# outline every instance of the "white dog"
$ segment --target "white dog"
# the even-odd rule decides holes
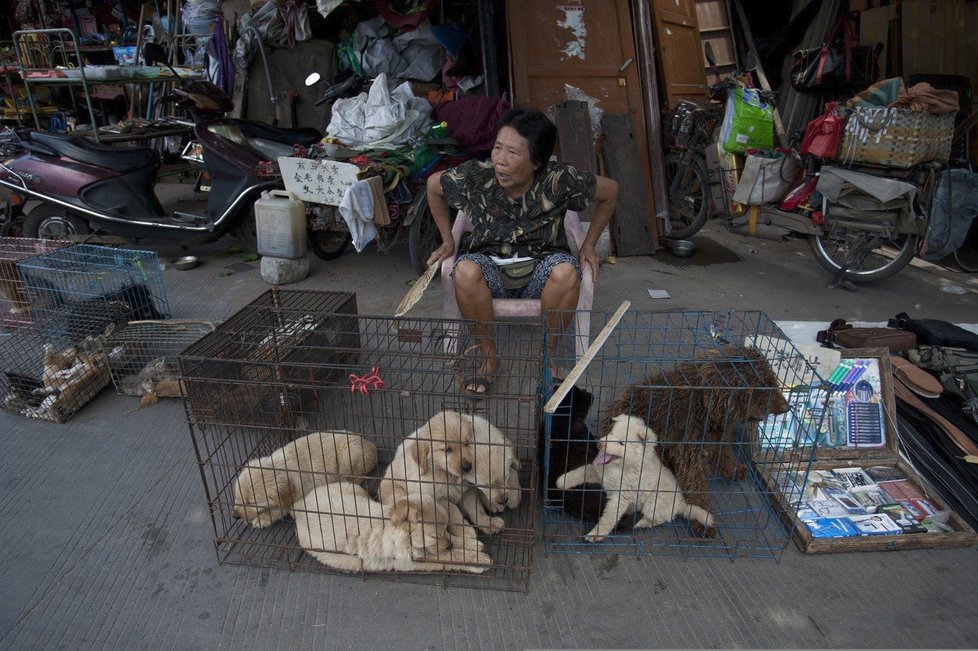
[[[521,464],[511,443],[500,430],[483,417],[471,414],[474,431],[474,461],[472,474],[466,475],[466,481],[471,484],[463,493],[459,505],[469,520],[481,530],[489,534],[498,533],[504,526],[504,519],[490,515],[508,509],[518,509],[522,495],[519,479]]]
[[[491,564],[491,559],[484,551],[474,529],[464,521],[456,506],[444,500],[429,502],[419,508],[405,505],[385,506],[373,500],[361,486],[345,482],[318,487],[295,504],[294,514],[300,546],[318,561],[329,567],[345,571],[462,571],[483,574]],[[406,508],[406,513],[395,517],[391,511],[398,508]],[[400,519],[400,524],[393,524],[392,516]],[[417,560],[420,550],[426,560]],[[454,526],[444,526],[450,520]]]
[[[235,478],[233,486],[233,513],[235,518],[243,518],[255,528],[264,528],[281,519],[290,511],[294,502],[316,487],[329,483],[345,480],[359,483],[377,464],[377,447],[359,435],[344,431],[314,432],[295,440],[276,450],[270,455],[248,461]]]
[[[657,435],[637,416],[620,415],[613,418],[613,426],[607,435],[598,441],[599,454],[592,463],[575,469],[558,477],[556,486],[564,490],[586,483],[600,483],[607,494],[608,498],[597,524],[584,538],[597,543],[611,533],[623,515],[639,511],[644,514],[634,527],[651,527],[668,522],[678,515],[699,523],[708,530],[714,527],[714,516],[701,507],[687,503],[672,472],[662,464],[656,452]]]

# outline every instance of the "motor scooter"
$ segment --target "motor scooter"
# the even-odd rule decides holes
[[[148,43],[143,50],[147,64],[161,63],[167,66],[178,82],[171,97],[179,108],[188,109],[193,125],[194,136],[202,151],[203,166],[210,175],[210,189],[204,211],[165,210],[155,190],[160,163],[157,153],[150,147],[117,147],[100,144],[82,135],[24,131],[18,133],[20,152],[0,163],[0,184],[12,191],[6,212],[7,227],[19,220],[19,228],[9,229],[32,238],[65,239],[101,231],[133,241],[186,244],[211,242],[230,232],[251,245],[256,239],[253,203],[262,191],[283,187],[275,157],[291,153],[295,145],[308,146],[323,136],[312,128],[289,129],[224,116],[234,107],[230,100],[214,83],[184,80],[167,62],[167,54],[159,44]],[[40,203],[24,216],[22,210],[27,199]]]

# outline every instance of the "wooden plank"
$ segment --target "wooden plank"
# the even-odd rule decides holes
[[[611,234],[614,239],[616,252],[619,256],[640,255],[649,255],[653,253],[653,243],[649,230],[649,204],[641,169],[636,163],[639,154],[630,116],[626,114],[606,115],[601,119],[605,138],[603,150],[608,175],[619,183],[619,191],[616,210],[611,225]]]
[[[758,52],[754,42],[747,18],[740,0],[733,0],[734,6],[736,10],[744,37],[750,51]],[[775,104],[773,112],[775,130],[775,134],[781,147],[788,147],[789,144],[784,125],[778,108]],[[771,87],[763,67],[758,58],[757,67],[755,71],[761,88],[766,91],[771,91]]]
[[[559,160],[570,164],[579,170],[598,174],[592,123],[587,101],[567,100],[555,105],[554,120],[558,133]],[[593,216],[594,210],[593,204],[580,214],[580,221],[589,223]]]

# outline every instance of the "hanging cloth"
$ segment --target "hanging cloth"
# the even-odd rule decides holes
[[[225,21],[222,15],[216,19],[212,40],[210,46],[213,50],[213,58],[217,63],[216,85],[230,97],[233,93],[235,71],[225,32]]]

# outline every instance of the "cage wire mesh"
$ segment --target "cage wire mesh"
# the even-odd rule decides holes
[[[543,538],[547,552],[606,554],[647,554],[693,556],[757,557],[778,559],[791,537],[775,510],[775,498],[793,479],[788,470],[801,470],[806,478],[814,456],[814,435],[821,415],[822,379],[774,322],[761,312],[630,312],[626,313],[555,412],[545,415]],[[557,329],[550,333],[559,339],[553,360],[547,352],[545,365],[573,366],[573,333]],[[594,314],[596,331],[604,328],[610,316]]]
[[[129,320],[155,320],[167,318],[171,315],[157,254],[153,252],[83,244],[79,244],[36,256],[19,263],[18,267],[34,312],[39,318],[58,313],[71,315],[66,322],[68,338],[84,338],[84,322],[110,315],[113,322],[120,324]]]
[[[444,352],[445,322],[438,320],[359,316],[354,294],[300,290],[272,290],[258,298],[179,355],[187,415],[213,522],[218,560],[224,562],[384,577],[396,580],[526,591],[531,570],[536,510],[536,459],[541,397],[542,326],[500,325],[496,332],[500,362],[491,392],[476,397],[462,391],[462,379],[473,374],[480,361],[472,352],[471,322],[457,322],[461,345],[455,355]],[[331,468],[334,462],[346,481],[325,484],[327,473],[309,469],[310,464]],[[486,487],[484,491],[461,492],[460,476]]]
[[[205,335],[214,331],[214,325],[211,321],[191,320],[151,320],[147,321],[130,321],[106,338],[106,346],[109,370],[113,384],[120,395],[138,396],[151,403],[158,398],[183,396],[179,379],[178,354]]]
[[[104,339],[106,328],[111,325],[111,318],[94,316],[83,321],[75,321],[70,329],[67,323],[69,315],[64,313],[51,315],[35,322],[29,327],[18,329],[0,344],[0,408],[28,417],[62,423],[68,420],[110,382]],[[76,336],[68,337],[69,330]]]
[[[67,241],[13,237],[1,237],[0,242],[0,325],[9,330],[29,326],[32,322],[31,303],[18,267],[20,263],[33,257],[72,245],[72,243]]]

